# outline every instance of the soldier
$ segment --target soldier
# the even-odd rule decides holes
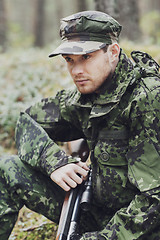
[[[87,164],[80,161],[76,158],[69,156],[57,145],[55,141],[68,141],[80,138],[85,138],[92,153],[91,164],[93,171],[93,197],[90,211],[82,215],[80,226],[80,235],[73,238],[83,240],[101,240],[110,239],[127,240],[140,239],[147,240],[160,239],[160,147],[159,143],[160,135],[160,84],[159,65],[146,53],[135,51],[131,53],[133,61],[128,58],[118,44],[118,38],[121,31],[121,25],[114,19],[105,13],[93,11],[84,11],[62,19],[60,32],[62,41],[61,45],[49,55],[51,57],[61,54],[66,61],[71,76],[76,86],[74,90],[64,90],[57,93],[56,97],[44,99],[20,114],[16,130],[16,140],[18,151],[18,156],[13,156],[1,159],[0,164],[1,168],[0,217],[0,240],[7,239],[15,223],[20,208],[25,205],[29,208],[42,214],[53,221],[58,222],[65,191],[75,187],[83,181],[78,175],[86,177],[88,172]]]

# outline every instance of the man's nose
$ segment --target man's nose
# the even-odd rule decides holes
[[[75,64],[72,68],[72,74],[75,75],[82,74],[84,72],[83,65],[80,63]]]

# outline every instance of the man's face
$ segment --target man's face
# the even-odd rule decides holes
[[[108,52],[109,51],[105,52],[103,50],[99,50],[92,53],[81,55],[63,55],[63,56],[67,63],[68,69],[73,80],[78,90],[83,94],[88,94],[96,92],[98,92],[101,86],[106,80],[108,76],[112,73],[112,69]]]

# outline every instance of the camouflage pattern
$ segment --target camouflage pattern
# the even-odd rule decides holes
[[[95,94],[83,95],[76,90],[63,90],[54,97],[45,99],[21,113],[16,130],[16,140],[19,158],[13,159],[11,167],[8,159],[3,159],[4,164],[0,164],[2,173],[1,188],[5,192],[1,191],[0,206],[0,223],[6,221],[5,230],[9,220],[8,227],[14,224],[15,219],[8,220],[12,213],[17,213],[21,205],[25,204],[36,211],[40,211],[54,221],[59,213],[59,206],[57,201],[61,203],[61,196],[58,200],[59,192],[49,178],[51,172],[60,167],[71,162],[76,162],[76,159],[67,156],[56,143],[56,141],[68,141],[79,138],[86,138],[93,153],[91,163],[93,171],[93,198],[90,212],[82,214],[80,228],[81,240],[131,240],[135,239],[146,240],[152,240],[159,239],[160,233],[160,161],[160,140],[160,83],[159,66],[148,54],[140,52],[132,52],[133,64],[121,50],[120,60],[117,66],[111,82],[106,84],[98,98]],[[17,197],[10,197],[13,191]],[[41,183],[44,190],[42,194]],[[7,231],[2,234],[7,236]],[[35,204],[32,208],[33,201]]]
[[[96,11],[83,11],[85,12],[80,12],[67,17],[61,20],[60,33],[61,38],[62,42],[60,46],[53,51],[49,56],[50,58],[59,54],[84,54],[92,52],[98,50],[102,48],[106,45],[110,44],[114,41],[118,41],[119,35],[121,31],[122,26],[114,19],[110,16],[108,14]]]
[[[7,240],[17,219],[18,214],[20,209],[25,205],[29,208],[44,215],[48,218],[53,220],[58,223],[60,212],[62,205],[64,197],[64,192],[52,181],[47,177],[31,168],[23,163],[19,160],[18,156],[6,156],[0,159],[0,195],[0,240]]]

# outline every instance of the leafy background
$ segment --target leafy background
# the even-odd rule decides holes
[[[14,135],[15,125],[20,111],[25,109],[39,100],[44,97],[52,96],[56,94],[57,90],[69,87],[71,83],[70,79],[66,70],[66,67],[62,58],[58,57],[51,59],[48,58],[49,49],[39,49],[32,48],[16,51],[15,51],[0,55],[1,66],[0,73],[0,138],[1,144],[0,153],[7,151],[15,151]]]

